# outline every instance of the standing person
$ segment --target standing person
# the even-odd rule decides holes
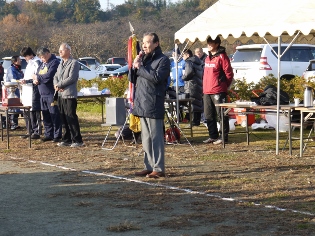
[[[205,117],[209,134],[209,138],[203,142],[205,143],[222,144],[222,138],[227,142],[228,140],[229,124],[229,120],[228,116],[223,116],[224,128],[224,132],[225,136],[220,138],[217,126],[217,121],[221,121],[220,107],[216,107],[215,104],[225,103],[226,101],[228,88],[231,84],[234,76],[230,61],[225,51],[224,47],[220,46],[221,41],[218,35],[214,40],[210,36],[207,40],[209,54],[206,58],[205,63],[203,79],[203,87],[204,113]]]
[[[202,62],[202,69],[204,69],[205,60],[207,56],[207,54],[202,50],[204,49],[200,47],[195,49],[195,54]],[[201,116],[202,123],[206,125],[206,122],[204,117],[204,113],[202,113]],[[203,79],[203,76],[202,77]]]
[[[203,99],[202,94],[203,90],[202,83],[202,77],[203,73],[202,62],[198,57],[193,55],[192,51],[188,49],[184,51],[183,58],[185,61],[185,70],[184,74],[182,78],[185,82],[185,93],[190,95],[189,96],[189,97],[194,99],[192,102],[192,111],[188,111],[193,113],[192,114],[193,118],[192,122],[192,126],[200,126],[201,114],[203,111]]]
[[[58,106],[54,106],[50,105],[54,102],[54,95],[55,91],[53,81],[54,75],[55,75],[60,62],[53,53],[52,55],[47,47],[40,47],[37,51],[37,55],[41,58],[42,62],[37,71],[37,75],[33,75],[33,82],[38,85],[40,96],[40,104],[42,112],[43,117],[44,131],[44,136],[41,140],[45,142],[47,141],[60,142],[62,135],[62,130],[61,119],[59,110]]]
[[[0,65],[0,82],[2,82],[3,81],[4,73],[3,63],[1,60]]]
[[[184,89],[185,83],[182,78],[184,70],[185,70],[185,62],[182,57],[179,60],[180,52],[179,48],[178,47],[175,53],[175,49],[173,49],[173,53],[172,55],[174,59],[171,63],[171,68],[173,84],[173,88],[176,92],[176,79],[177,81],[176,74],[176,69],[175,54],[177,54],[177,59],[179,59],[177,64],[178,70],[177,68],[178,78],[178,92],[180,93],[184,93]]]
[[[1,60],[0,65],[0,85],[3,80],[4,74],[4,72],[3,63]],[[1,98],[2,96],[2,90],[1,88],[0,92]]]
[[[73,59],[71,55],[71,48],[67,43],[62,43],[59,49],[59,53],[62,60],[59,65],[53,81],[55,89],[59,93],[58,100],[58,104],[61,117],[62,124],[64,129],[64,133],[62,138],[62,142],[58,143],[58,146],[80,147],[84,145],[80,131],[80,127],[77,114],[76,115],[77,103],[77,83],[79,78],[79,74],[80,66],[77,60]]]
[[[176,90],[176,82],[178,78],[178,93],[184,93],[185,91],[185,81],[182,79],[185,68],[185,59],[184,61],[182,57],[180,59],[180,51],[178,47],[177,50],[173,49],[173,54],[172,54],[174,59],[171,63],[171,69],[173,82],[172,87],[175,92]],[[187,122],[187,121],[184,117],[183,107],[183,103],[180,103],[179,112],[179,121]],[[175,56],[177,53],[177,61],[178,59],[177,68],[177,78],[176,75],[176,67]]]
[[[23,79],[24,75],[22,70],[21,69],[21,60],[20,56],[16,55],[11,57],[11,68],[10,66],[7,70],[5,81],[6,82],[15,82],[20,80]],[[11,122],[10,120],[11,126],[11,130],[14,130],[20,128],[20,127],[18,124],[18,114],[14,114],[10,116]],[[19,98],[20,98],[20,94],[19,89],[16,89],[15,91],[15,95]],[[10,111],[14,112],[18,112],[20,110],[18,109],[13,109]]]
[[[21,56],[23,56],[27,62],[27,65],[25,70],[24,77],[22,80],[20,80],[22,84],[31,83],[33,84],[32,87],[32,108],[30,112],[30,116],[29,119],[25,119],[27,130],[28,128],[28,134],[23,136],[20,137],[25,138],[27,138],[29,133],[30,135],[31,133],[31,138],[34,139],[38,139],[40,138],[41,128],[41,117],[40,96],[37,84],[34,84],[33,83],[33,77],[37,72],[38,67],[41,63],[40,59],[38,58],[30,47],[23,47],[21,51],[20,52]],[[30,126],[29,125],[28,121],[30,121]],[[24,116],[26,115],[24,112]],[[22,92],[23,94],[23,89]]]
[[[133,67],[130,71],[129,76],[129,80],[134,83],[136,88],[133,112],[134,115],[140,117],[142,142],[144,153],[144,170],[135,173],[136,176],[145,176],[149,178],[157,178],[165,176],[165,172],[164,153],[165,153],[163,128],[164,122],[164,102],[167,82],[170,72],[170,60],[162,52],[157,34],[153,33],[145,33],[143,39],[143,43],[142,48],[144,52],[144,55],[139,55],[134,59]]]
[[[204,67],[205,60],[207,56],[207,54],[202,51],[204,50],[200,47],[195,49],[195,54],[202,62],[202,67]]]

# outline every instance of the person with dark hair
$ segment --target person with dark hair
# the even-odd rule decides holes
[[[209,138],[203,142],[206,143],[221,144],[223,138],[226,143],[228,140],[229,124],[229,120],[228,116],[221,117],[220,108],[215,106],[215,104],[226,103],[228,89],[232,82],[234,74],[231,66],[230,61],[227,55],[224,47],[220,46],[221,40],[219,36],[218,36],[213,40],[210,36],[207,40],[208,49],[209,53],[205,61],[203,80],[203,88],[204,114],[206,121],[209,134]],[[224,131],[225,137],[221,137],[220,138],[217,126],[217,121],[221,121],[223,118],[224,126]]]
[[[29,119],[25,119],[27,130],[28,128],[28,133],[31,134],[31,138],[34,139],[38,139],[40,138],[41,128],[41,115],[40,100],[40,96],[37,85],[33,84],[33,75],[37,73],[38,68],[41,63],[40,59],[38,58],[30,47],[23,47],[21,51],[20,52],[21,56],[23,56],[27,62],[28,63],[25,70],[24,77],[22,80],[20,80],[22,84],[27,84],[31,83],[32,85],[32,108],[30,112],[30,116]],[[27,138],[29,134],[21,136],[23,138]],[[30,121],[30,128],[29,130],[29,125],[28,121]],[[22,88],[22,94],[23,92],[23,86]],[[26,113],[24,113],[24,116],[26,116]]]
[[[78,147],[84,146],[82,139],[78,117],[76,113],[77,105],[77,83],[79,78],[79,74],[80,66],[78,61],[72,58],[71,53],[71,48],[67,43],[62,43],[59,49],[59,53],[62,60],[59,65],[56,73],[54,77],[54,86],[55,90],[59,92],[58,100],[58,104],[61,117],[62,124],[64,128],[64,132],[61,143],[60,141],[57,145],[61,147],[63,146]]]
[[[44,131],[44,136],[41,140],[45,142],[48,141],[59,142],[62,136],[62,130],[60,114],[58,106],[52,105],[54,102],[54,97],[55,91],[53,81],[54,75],[55,75],[60,62],[55,55],[50,53],[49,49],[45,47],[40,47],[37,51],[37,55],[41,58],[42,62],[37,71],[37,74],[33,76],[34,84],[38,85],[40,96],[40,104],[42,112],[43,117]]]
[[[21,69],[21,60],[20,56],[16,55],[13,55],[11,59],[11,65],[7,70],[5,81],[6,82],[15,82],[20,80],[23,79],[24,75],[22,70]],[[14,130],[20,128],[20,127],[18,124],[18,114],[14,114],[10,116],[11,121],[10,122],[11,130]],[[19,89],[16,89],[15,94],[19,99],[20,97],[20,93]],[[11,111],[13,112],[17,112],[20,110],[16,109],[12,109]]]
[[[164,156],[165,152],[164,141],[164,134],[163,130],[165,109],[164,108],[165,95],[167,82],[170,72],[170,59],[162,53],[158,36],[154,33],[144,33],[142,48],[144,52],[144,56],[141,52],[134,60],[133,66],[130,70],[128,77],[129,81],[135,84],[136,90],[135,92],[134,105],[132,112],[134,115],[140,117],[141,129],[141,136],[144,153],[144,170],[135,173],[136,176],[145,176],[149,178],[157,178],[165,176],[165,167]]]
[[[189,49],[184,51],[183,56],[184,61],[185,59],[185,70],[184,74],[182,78],[185,82],[185,93],[190,95],[189,96],[189,97],[194,99],[192,102],[192,111],[188,111],[192,113],[193,118],[192,122],[192,126],[200,126],[201,114],[203,111],[202,85],[202,79],[203,71],[202,62],[198,57],[193,55],[192,51]],[[187,115],[186,118],[190,118]]]

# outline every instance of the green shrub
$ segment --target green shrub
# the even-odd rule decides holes
[[[123,77],[121,78],[116,78],[110,77],[106,80],[102,80],[101,78],[97,78],[90,80],[85,80],[83,79],[79,80],[78,85],[78,91],[80,91],[82,87],[83,88],[87,87],[88,88],[92,87],[93,84],[98,84],[98,88],[100,91],[106,88],[110,90],[112,98],[113,97],[123,97],[125,92],[128,87],[128,83],[129,84],[127,75],[123,75]]]
[[[262,90],[268,85],[273,85],[277,87],[277,79],[271,73],[270,75],[262,78],[258,83],[254,84],[253,82],[247,83],[245,78],[241,79],[237,79],[231,89],[235,91],[238,95],[240,99],[248,101],[255,96],[251,91],[259,89]],[[305,85],[315,88],[315,82],[309,81],[305,81],[305,79],[299,76],[297,76],[290,80],[284,79],[280,80],[280,89],[288,93],[291,102],[293,102],[295,98],[299,98],[303,100]],[[235,96],[230,95],[232,101],[236,100]]]

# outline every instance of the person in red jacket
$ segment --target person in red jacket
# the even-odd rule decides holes
[[[204,107],[204,114],[208,129],[209,137],[204,143],[222,144],[222,138],[218,130],[217,126],[217,122],[221,122],[220,112],[220,108],[215,106],[215,104],[225,103],[227,98],[227,92],[232,82],[234,74],[231,66],[230,61],[227,55],[224,47],[220,46],[221,41],[218,35],[214,40],[210,36],[207,40],[207,44],[209,53],[205,60],[203,80],[203,89],[204,97],[203,95]],[[228,116],[223,117],[224,126],[225,142],[229,141],[228,140],[229,124]]]

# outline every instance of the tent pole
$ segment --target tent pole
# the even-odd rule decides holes
[[[179,125],[179,99],[178,84],[178,57],[177,52],[178,46],[179,45],[175,44],[175,56],[174,61],[175,59],[176,75],[176,108],[177,122]]]
[[[280,101],[280,78],[281,60],[281,36],[279,36],[278,39],[278,72],[277,85],[278,83],[277,90],[277,116],[276,133],[276,155],[279,155],[279,125]]]

